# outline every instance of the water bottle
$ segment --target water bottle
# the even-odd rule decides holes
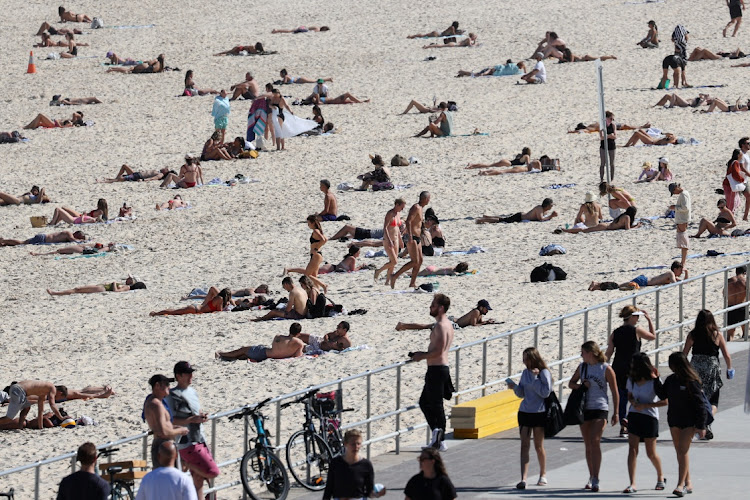
[[[735,369],[732,368],[727,370],[727,379],[730,380],[734,378],[735,373]]]

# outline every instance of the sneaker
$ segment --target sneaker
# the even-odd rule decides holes
[[[427,445],[422,447],[422,449],[433,448],[439,445],[440,441],[440,434],[442,430],[437,428],[432,430],[432,435],[430,441]]]
[[[592,488],[592,482],[593,478],[589,478],[589,479],[585,486],[584,487],[585,490],[591,490]]]
[[[523,490],[527,489],[526,488],[526,481],[523,481],[523,480],[516,484],[516,489]]]
[[[592,480],[591,491],[594,492],[599,492],[600,487],[599,486],[599,482],[598,478],[593,478]]]
[[[437,448],[438,451],[443,452],[447,451],[447,447],[444,441],[439,442],[439,446]]]
[[[713,432],[712,434],[711,426],[709,425],[706,426],[705,440],[712,440],[714,437]]]
[[[619,435],[621,437],[628,437],[628,429],[625,427],[621,427]]]

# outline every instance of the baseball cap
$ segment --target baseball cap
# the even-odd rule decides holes
[[[323,78],[319,78],[317,81],[318,84],[322,84],[324,83],[324,79]]]
[[[674,192],[676,188],[680,186],[680,184],[678,183],[673,183],[669,184],[668,188],[671,196],[674,195]]]
[[[107,59],[108,58],[114,55],[112,51],[108,51],[106,55]]]
[[[156,374],[151,377],[148,382],[151,387],[153,387],[158,383],[167,383],[167,384],[175,381],[175,379],[173,378],[169,378],[161,374]]]
[[[661,157],[658,160],[659,163],[663,163],[667,164],[669,163],[667,157],[663,157],[665,156]]]
[[[176,363],[173,370],[175,375],[180,374],[187,374],[192,373],[197,370],[187,361],[180,361]]]
[[[488,311],[493,309],[489,306],[489,302],[485,299],[483,299],[479,301],[477,305],[478,308],[483,307],[487,309]]]

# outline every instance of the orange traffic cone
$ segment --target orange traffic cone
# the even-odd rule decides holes
[[[34,61],[33,51],[31,51],[27,70],[27,74],[29,74],[36,73],[36,69]]]

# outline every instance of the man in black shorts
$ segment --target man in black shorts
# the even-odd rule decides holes
[[[730,17],[730,21],[723,30],[723,36],[726,37],[727,35],[727,31],[732,24],[736,24],[733,32],[732,37],[735,37],[742,23],[743,12],[742,12],[745,8],[744,0],[726,0],[727,5],[729,9]]]
[[[508,217],[490,216],[486,216],[486,215],[476,219],[476,224],[489,223],[518,223],[524,221],[539,221],[541,222],[550,220],[559,214],[555,211],[548,213],[553,205],[553,200],[550,198],[545,198],[540,206],[538,205],[526,213],[518,212]]]

